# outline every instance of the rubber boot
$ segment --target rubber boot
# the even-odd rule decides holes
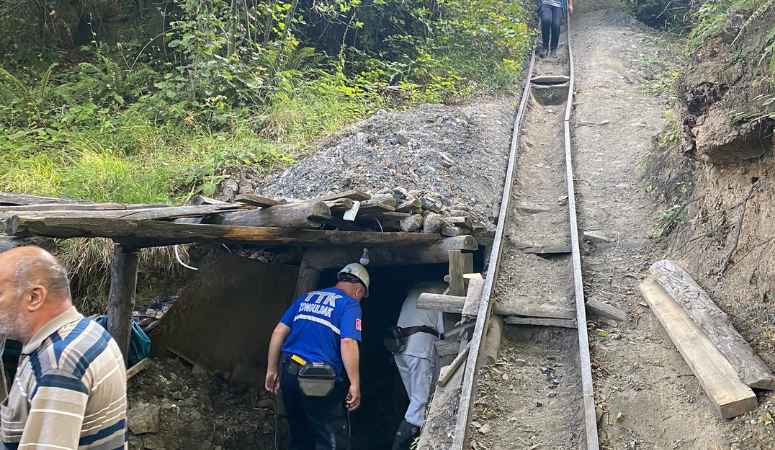
[[[545,58],[549,50],[550,49],[546,46],[545,46],[543,47],[542,47],[538,54],[538,57],[541,58]]]
[[[558,57],[556,49],[552,49],[550,53],[550,57],[554,59],[558,59]]]
[[[392,450],[410,450],[411,445],[416,438],[420,436],[420,428],[404,420],[403,419],[397,431],[393,445]]]

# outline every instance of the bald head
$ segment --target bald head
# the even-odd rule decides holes
[[[47,301],[56,302],[67,301],[71,300],[69,281],[66,270],[58,260],[48,252],[38,247],[20,247],[0,253],[0,274],[11,274],[11,280],[18,296],[35,286],[40,285],[47,289]]]

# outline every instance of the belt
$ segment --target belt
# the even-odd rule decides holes
[[[402,328],[403,336],[407,337],[420,332],[430,334],[438,338],[440,337],[438,331],[426,325],[417,326]]]
[[[285,370],[288,374],[294,376],[298,375],[299,372],[303,366],[303,365],[297,362],[292,359],[288,358],[285,362],[286,365]]]

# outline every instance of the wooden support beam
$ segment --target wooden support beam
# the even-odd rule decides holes
[[[111,273],[111,281],[108,301],[107,330],[116,341],[124,357],[124,362],[128,367],[128,359],[132,320],[136,293],[139,259],[139,253],[135,251],[126,251],[120,244],[115,244]]]
[[[470,280],[475,280],[473,279],[482,280],[484,279],[481,273],[464,273],[463,276],[464,280],[469,282],[470,284]],[[449,275],[445,275],[444,277],[444,281],[448,283],[449,281]]]
[[[709,296],[692,278],[689,274],[675,262],[668,260],[661,260],[651,266],[650,270],[664,290],[674,298],[733,366],[744,383],[753,388],[775,390],[775,377],[767,366],[756,356],[748,343],[733,327],[730,323],[727,315],[715,304]]]
[[[306,230],[266,227],[243,227],[150,221],[138,221],[107,219],[83,219],[61,218],[40,219],[16,216],[6,222],[6,234],[17,237],[45,236],[63,239],[77,237],[105,237],[124,243],[129,247],[139,248],[199,242],[214,242],[262,245],[283,245],[292,244],[310,246],[352,245],[361,246],[372,246],[389,245],[395,247],[389,250],[399,254],[404,246],[412,246],[423,247],[406,253],[407,255],[420,256],[439,251],[434,245],[439,242],[440,236],[421,233],[390,233],[343,231]]]
[[[380,267],[398,265],[416,265],[440,263],[447,263],[449,250],[459,250],[472,251],[478,248],[476,241],[472,236],[466,236],[440,239],[436,234],[432,236],[438,240],[432,241],[427,241],[427,245],[403,248],[387,247],[376,247],[370,248],[370,267]],[[313,249],[308,252],[309,263],[315,268],[324,269],[340,267],[352,262],[361,255],[362,247],[350,248],[329,248],[322,247]],[[393,234],[406,236],[429,235],[424,233],[384,233],[388,235]],[[383,233],[369,233],[379,235]]]
[[[449,253],[449,295],[454,296],[465,296],[466,292],[463,276],[463,264],[462,255],[460,250],[451,250]]]
[[[322,220],[332,218],[330,206],[323,202],[297,202],[250,210],[223,214],[215,217],[208,222],[213,224],[233,226],[268,227],[276,227],[302,229],[309,228],[317,228],[322,224]]]
[[[553,244],[539,245],[521,244],[517,244],[517,248],[524,253],[548,256],[566,254],[572,253],[572,247],[568,244]]]
[[[481,276],[477,279],[475,278],[470,280],[462,312],[463,317],[476,317],[476,305],[480,302],[484,287],[484,281]]]
[[[442,368],[440,374],[437,384],[440,386],[445,386],[454,375],[457,370],[466,359],[469,353],[470,348],[467,344],[453,361],[450,365]]]
[[[67,203],[71,204],[76,203],[92,203],[87,201],[78,200],[36,196],[31,195],[0,192],[0,205],[25,205],[38,204],[61,203]]]
[[[259,207],[269,207],[283,204],[283,202],[276,200],[268,198],[250,194],[241,194],[243,195],[238,195],[235,199],[236,202],[241,203],[252,206]]]
[[[318,282],[322,271],[311,266],[308,257],[310,250],[307,250],[301,261],[297,278],[296,287],[293,299],[289,299],[289,303],[291,303],[297,298],[307,293],[317,289]]]
[[[139,209],[105,210],[96,210],[92,211],[82,210],[48,211],[36,211],[20,212],[14,211],[0,212],[0,220],[8,220],[16,216],[41,219],[50,218],[114,219],[135,220],[169,220],[187,217],[198,217],[221,212],[238,211],[240,206],[229,204],[227,205],[212,205],[169,207],[156,207]]]
[[[50,203],[48,204],[14,205],[15,206],[0,206],[0,213],[17,212],[21,212],[58,211],[90,211],[131,210],[159,208],[167,208],[171,206],[161,203],[134,204],[112,203],[74,203],[70,204],[64,203]]]
[[[757,400],[754,392],[738,378],[737,371],[674,299],[653,279],[648,279],[638,287],[654,313],[689,366],[716,410],[722,418],[731,418],[757,409]]]
[[[576,321],[572,319],[536,318],[538,317],[523,317],[511,316],[504,319],[504,323],[511,325],[549,326],[576,329],[577,327]]]

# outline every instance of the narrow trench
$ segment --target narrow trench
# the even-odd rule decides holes
[[[533,254],[525,249],[570,246],[570,236],[565,169],[563,124],[568,92],[568,54],[563,31],[559,49],[560,59],[537,59],[528,103],[521,129],[520,146],[517,152],[515,184],[510,205],[512,209],[506,224],[504,246],[495,293],[495,301],[532,316],[547,317],[575,317],[571,254],[561,252],[553,256]],[[583,441],[582,391],[578,360],[578,340],[576,329],[506,325],[498,359],[481,370],[470,433],[473,448],[533,448],[576,449]]]

